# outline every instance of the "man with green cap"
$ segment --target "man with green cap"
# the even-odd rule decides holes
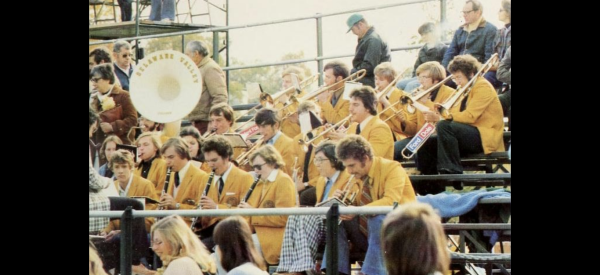
[[[369,25],[368,23],[361,14],[353,14],[348,18],[347,23],[349,28],[348,32],[352,31],[358,38],[358,44],[356,48],[355,56],[352,62],[353,66],[351,73],[364,69],[366,70],[366,76],[358,81],[375,89],[374,76],[374,68],[381,63],[391,61],[391,52],[386,42],[375,32],[375,28]]]

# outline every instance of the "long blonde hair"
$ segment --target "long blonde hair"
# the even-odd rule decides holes
[[[216,266],[213,260],[205,246],[193,232],[180,216],[176,215],[171,215],[154,224],[151,229],[151,235],[153,240],[155,232],[160,232],[166,243],[171,246],[171,255],[162,254],[161,259],[163,262],[163,267],[157,270],[158,275],[163,274],[171,261],[183,257],[188,257],[194,260],[199,266],[203,272],[207,272],[212,274],[216,274]]]
[[[89,275],[107,275],[107,274],[103,268],[103,264],[99,256],[94,248],[93,248],[90,243],[89,250],[89,264],[90,266]]]

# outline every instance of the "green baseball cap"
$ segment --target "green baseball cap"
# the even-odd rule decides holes
[[[364,18],[361,14],[356,13],[356,14],[351,15],[347,20],[347,24],[349,28],[347,32],[347,33],[351,31],[352,27],[357,23]]]

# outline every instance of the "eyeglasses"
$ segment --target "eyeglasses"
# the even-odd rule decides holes
[[[91,81],[96,83],[101,79],[103,78],[100,77],[94,77],[90,79]]]
[[[131,54],[123,54],[122,57],[125,58],[129,56],[130,57],[134,56]]]
[[[418,76],[419,81],[420,80],[424,80],[432,78],[431,76]]]
[[[151,241],[151,245],[153,246],[158,245],[160,245],[164,242],[160,241]]]
[[[472,10],[468,11],[462,11],[463,16],[464,15],[469,14],[469,13],[474,11],[475,10]]]
[[[315,158],[314,161],[315,164],[319,164],[323,162],[324,161],[329,160],[326,158]]]
[[[252,168],[259,171],[263,168],[261,167],[263,166],[267,163],[265,163],[261,164],[253,165]]]

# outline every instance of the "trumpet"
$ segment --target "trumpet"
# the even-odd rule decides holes
[[[462,102],[468,95],[473,88],[474,84],[478,77],[483,75],[489,71],[498,57],[498,53],[494,53],[490,58],[482,67],[467,83],[464,87],[457,87],[456,91],[442,104],[435,104],[440,114],[443,118],[448,118],[449,114],[450,116],[449,110],[458,102]]]
[[[245,165],[249,163],[249,161],[248,157],[255,151],[262,146],[263,142],[264,142],[264,138],[261,138],[249,149],[244,153],[237,157],[236,161],[240,167]]]
[[[213,169],[210,175],[205,188],[203,192],[201,197],[202,197],[206,196],[209,190],[213,180],[215,173],[215,169]],[[191,226],[190,228],[193,232],[198,219],[198,217],[194,217],[192,220]],[[201,209],[201,198],[198,202],[197,206],[196,204],[196,209]]]
[[[244,197],[241,202],[246,202],[248,200],[252,193],[259,180],[261,179],[261,175],[259,174],[257,178],[252,184],[251,186]]]
[[[304,137],[298,141],[301,144],[307,145],[312,143],[319,138],[343,125],[347,122],[349,121],[352,116],[352,113],[345,118],[341,120],[337,123],[329,128],[323,131],[319,134],[311,139],[308,139],[307,135],[308,133],[304,135]],[[319,127],[313,130],[313,131],[320,128],[325,126],[321,126]]]

